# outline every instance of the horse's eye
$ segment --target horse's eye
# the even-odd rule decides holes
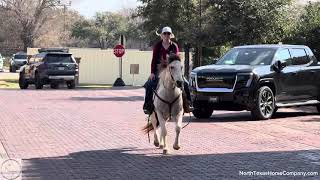
[[[172,66],[169,68],[174,69],[174,67]]]

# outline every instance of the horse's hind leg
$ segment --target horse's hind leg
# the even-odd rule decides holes
[[[182,115],[183,117],[182,113],[180,113],[175,117],[176,125],[176,129],[175,127],[176,133],[175,141],[173,147],[175,150],[179,150],[180,148],[180,137],[179,137],[182,125]]]
[[[152,113],[151,118],[151,122],[153,126],[154,130],[154,145],[157,147],[159,147],[159,139],[157,125],[157,120],[155,116],[155,113]]]

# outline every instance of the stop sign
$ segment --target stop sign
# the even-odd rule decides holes
[[[114,55],[117,57],[122,57],[125,53],[125,49],[123,45],[116,45],[113,50],[114,51]]]

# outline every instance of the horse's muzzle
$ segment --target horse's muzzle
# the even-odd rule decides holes
[[[183,84],[185,82],[181,81],[176,81],[177,87],[182,89],[184,87]]]

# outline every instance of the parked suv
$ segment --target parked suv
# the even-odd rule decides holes
[[[27,89],[29,84],[35,84],[36,89],[42,89],[44,84],[50,84],[53,89],[58,88],[60,83],[66,83],[68,88],[71,89],[75,88],[75,77],[78,76],[78,65],[72,55],[64,50],[54,49],[55,50],[49,49],[40,49],[39,51],[40,53],[32,56],[28,62],[21,70],[19,78],[19,85],[21,89]]]
[[[320,62],[318,62],[311,50],[307,46],[299,45],[252,45],[248,46],[241,46],[233,48],[229,51],[213,65],[199,67],[193,70],[191,74],[190,83],[192,94],[192,98],[195,108],[193,112],[194,116],[198,118],[209,118],[212,114],[213,110],[246,110],[250,111],[254,119],[269,119],[276,112],[278,108],[294,106],[313,105],[320,111],[319,101],[320,97]]]
[[[24,65],[27,63],[27,54],[23,52],[19,52],[19,53],[13,55],[13,56],[10,62],[10,69],[9,67],[10,72],[16,72],[16,70],[18,70]]]

